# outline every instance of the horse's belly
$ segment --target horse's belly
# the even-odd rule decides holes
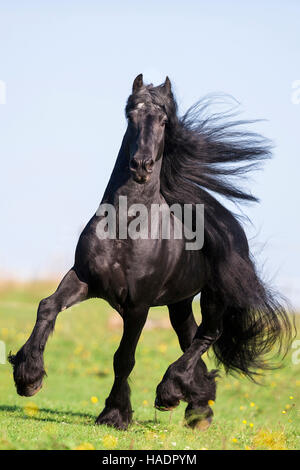
[[[164,282],[160,290],[157,295],[153,300],[152,306],[173,304],[186,298],[193,297],[201,291],[204,284],[205,274],[204,263],[198,262],[197,266],[193,266],[193,263],[178,267],[178,271]]]
[[[165,305],[176,302],[185,298],[193,296],[200,292],[204,283],[205,273],[203,258],[201,252],[183,251],[180,241],[174,243],[174,239],[171,243],[165,240],[164,249],[160,247],[156,250],[155,246],[147,250],[147,256],[143,256],[131,259],[132,263],[128,269],[126,278],[128,283],[128,289],[131,299],[139,303],[143,302],[150,306]]]

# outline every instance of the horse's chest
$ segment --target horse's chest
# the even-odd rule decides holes
[[[99,294],[111,303],[116,308],[120,311],[119,305],[123,305],[129,302],[151,304],[152,300],[156,296],[162,285],[166,276],[166,267],[169,263],[168,254],[162,250],[160,245],[157,240],[138,240],[128,243],[116,240],[107,245],[105,251],[103,244],[101,252],[93,261],[95,265],[93,270],[99,280]]]
[[[201,281],[198,277],[199,275],[187,276],[189,270],[193,271],[193,259],[185,259],[180,242],[160,241],[155,240],[151,241],[137,240],[133,243],[124,243],[117,240],[110,248],[110,257],[102,257],[101,270],[101,294],[115,308],[121,312],[125,304],[146,305],[154,305],[171,303],[199,291],[199,285]],[[198,264],[196,272],[200,274]]]

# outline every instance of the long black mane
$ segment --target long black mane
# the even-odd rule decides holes
[[[165,94],[162,86],[155,87],[148,85],[142,89],[140,93],[131,95],[127,104],[126,111],[140,103],[150,101],[164,110],[168,118],[165,135],[165,145],[160,182],[161,191],[168,204],[205,204],[205,233],[206,237],[204,250],[212,254],[226,249],[226,234],[223,229],[226,222],[239,225],[238,218],[221,204],[212,193],[218,194],[235,202],[258,202],[255,196],[238,185],[238,181],[251,171],[259,168],[263,162],[271,157],[271,144],[269,140],[256,133],[244,129],[244,127],[257,121],[233,120],[237,113],[229,112],[208,114],[214,104],[219,104],[219,96],[206,96],[190,108],[182,117],[178,117],[178,107],[173,93]]]
[[[237,113],[231,111],[208,114],[212,106],[220,104],[220,96],[209,96],[205,97],[190,108],[182,117],[178,117],[178,107],[173,93],[165,94],[162,86],[155,87],[148,85],[138,93],[131,96],[127,104],[126,111],[142,102],[151,102],[161,107],[167,115],[168,119],[165,135],[165,146],[160,181],[161,192],[169,205],[176,204],[204,204],[205,210],[205,244],[203,249],[210,258],[225,258],[231,242],[228,238],[234,236],[241,237],[240,225],[237,217],[220,203],[213,193],[218,194],[235,202],[257,202],[258,198],[238,185],[238,180],[253,170],[258,169],[265,160],[271,157],[271,144],[269,140],[254,132],[244,130],[246,126],[257,121],[233,120]],[[243,237],[244,245],[248,247],[247,238]]]
[[[148,85],[139,95],[130,95],[135,107],[139,102],[144,102],[151,99],[153,103],[163,108],[168,117],[168,122],[166,127],[164,156],[161,177],[161,189],[168,199],[172,199],[172,194],[176,194],[176,200],[185,203],[202,203],[203,192],[208,190],[222,195],[232,200],[247,201],[257,201],[257,198],[250,193],[238,187],[236,181],[230,181],[229,176],[242,176],[250,171],[258,168],[262,162],[271,157],[271,144],[269,140],[254,132],[244,130],[243,126],[251,124],[258,121],[240,120],[234,122],[235,113],[230,111],[208,114],[213,105],[219,105],[220,96],[206,96],[191,107],[182,117],[178,117],[178,107],[173,94],[167,95],[163,92],[161,86],[155,87]],[[130,99],[126,109],[133,105]],[[222,99],[225,103],[226,96]]]
[[[162,172],[162,188],[168,192],[167,180],[171,186],[172,192],[176,192],[179,199],[185,200],[190,198],[190,186],[195,189],[193,196],[197,199],[197,194],[203,194],[203,191],[209,190],[222,195],[232,200],[247,201],[257,201],[256,197],[237,186],[237,182],[228,178],[232,176],[241,176],[257,168],[265,160],[271,157],[271,146],[268,140],[256,133],[243,130],[242,126],[250,124],[255,121],[236,121],[228,120],[235,115],[229,112],[207,115],[211,107],[214,103],[214,99],[210,97],[205,97],[189,109],[182,118],[171,119],[167,128],[164,161]]]
[[[238,218],[214,197],[213,192],[222,196],[234,202],[259,202],[255,196],[238,185],[241,178],[251,171],[259,168],[263,162],[271,157],[271,142],[255,132],[246,131],[244,127],[256,121],[232,120],[236,114],[232,112],[208,114],[214,104],[218,105],[219,97],[205,97],[194,105],[180,118],[177,114],[177,105],[173,95],[173,106],[168,106],[168,112],[172,113],[168,123],[166,131],[165,150],[161,175],[161,192],[169,204],[178,203],[204,204],[205,210],[205,243],[203,251],[210,256],[210,261],[221,258],[225,259],[231,244],[229,237],[240,234]],[[248,246],[247,238],[243,238],[244,246]]]

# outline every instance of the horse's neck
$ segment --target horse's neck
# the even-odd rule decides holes
[[[119,196],[126,196],[128,206],[130,205],[139,203],[148,206],[152,204],[161,202],[162,197],[160,193],[160,174],[161,160],[156,163],[153,168],[153,172],[148,182],[144,184],[137,184],[132,178],[129,169],[129,152],[128,147],[126,144],[126,134],[125,134],[113,171],[103,197],[102,203],[108,203],[112,204],[117,208],[119,204]]]

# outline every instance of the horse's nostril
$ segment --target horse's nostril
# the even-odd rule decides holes
[[[152,168],[154,164],[154,163],[153,159],[150,159],[146,161],[144,165],[145,168],[147,172],[152,172]]]
[[[130,169],[133,171],[143,170],[147,172],[148,173],[152,173],[152,168],[154,164],[154,160],[152,158],[144,159],[132,158],[130,162]]]
[[[135,160],[137,159],[132,159],[130,163],[130,168],[135,170],[136,169],[140,166],[139,161]]]

